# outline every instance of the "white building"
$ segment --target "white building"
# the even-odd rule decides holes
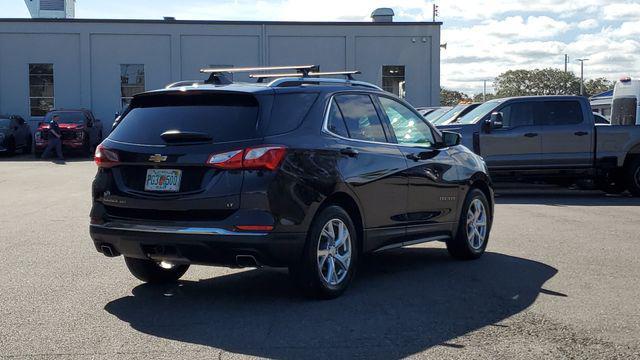
[[[19,115],[35,124],[52,108],[90,108],[108,129],[116,112],[120,111],[134,93],[163,87],[172,82],[207,78],[198,72],[203,67],[222,67],[316,64],[324,71],[349,70],[355,69],[363,72],[356,79],[373,83],[406,99],[415,106],[438,106],[440,89],[440,22],[393,22],[391,9],[374,13],[374,22],[299,22],[146,20],[99,20],[60,18],[0,19],[0,113]],[[32,0],[40,15],[52,8],[60,9],[61,0]],[[235,74],[236,81],[250,81],[244,74]],[[70,12],[74,1],[66,0],[64,10]]]

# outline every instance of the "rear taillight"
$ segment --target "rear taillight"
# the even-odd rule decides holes
[[[206,165],[220,168],[225,169],[241,169],[242,167],[243,158],[244,150],[233,150],[235,151],[223,152],[225,153],[212,154],[207,161]]]
[[[274,145],[266,145],[220,153],[212,154],[207,161],[206,165],[228,170],[235,169],[258,170],[274,170],[278,168],[286,153],[286,147]]]
[[[119,158],[118,153],[113,150],[107,149],[101,144],[97,146],[94,157],[94,160],[97,166],[104,168],[112,167],[119,164]]]

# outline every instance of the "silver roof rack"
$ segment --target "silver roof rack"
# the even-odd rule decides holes
[[[369,88],[381,91],[383,91],[381,88],[373,84],[367,82],[345,79],[330,78],[310,77],[282,77],[274,80],[267,84],[267,86],[272,87],[279,87],[294,86],[302,84],[328,84],[345,85],[360,86]]]
[[[320,72],[314,71],[308,72],[307,74],[299,73],[287,73],[265,74],[250,74],[249,77],[252,78],[256,78],[259,83],[266,79],[270,78],[291,77],[311,77],[334,76],[345,76],[349,80],[354,80],[353,75],[360,74],[362,73],[357,70],[351,70],[349,71]]]
[[[229,73],[248,72],[275,71],[293,70],[306,76],[312,71],[319,71],[319,65],[297,65],[295,66],[282,66],[260,67],[249,67],[227,68],[204,68],[199,71],[202,73],[206,73],[210,74],[209,78],[204,83],[222,85],[234,83],[224,75]]]
[[[295,70],[300,71],[305,70],[312,71],[319,67],[316,65],[298,65],[296,66],[282,66],[260,67],[244,67],[222,68],[204,68],[200,69],[200,73],[219,73],[230,72],[232,73],[239,72],[270,71]]]
[[[222,68],[202,68],[199,72],[210,74],[209,78],[205,81],[197,80],[185,80],[176,82],[169,84],[165,87],[167,89],[186,86],[197,86],[201,84],[228,85],[234,82],[224,74],[232,73],[251,72],[249,77],[256,79],[258,83],[263,83],[265,79],[275,79],[265,85],[271,87],[280,87],[293,86],[303,84],[337,84],[359,86],[370,88],[382,91],[380,87],[370,83],[354,80],[353,75],[361,74],[359,70],[320,72],[318,65],[297,65],[295,66],[248,67]],[[344,80],[325,76],[345,76]],[[268,72],[270,71],[280,71],[280,73],[252,73],[255,72]]]

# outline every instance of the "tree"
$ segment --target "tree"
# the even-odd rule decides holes
[[[601,77],[602,78],[598,78],[587,80],[584,85],[585,89],[585,95],[589,97],[609,90],[613,89],[615,83],[606,79]]]
[[[532,95],[572,95],[579,94],[580,88],[580,79],[571,72],[567,72],[557,69],[548,68],[546,69],[522,70],[509,70],[499,75],[494,82],[494,87],[497,97],[525,96]]]
[[[473,102],[483,102],[483,94],[481,93],[477,93],[472,97]],[[487,101],[498,98],[495,94],[491,93],[486,93],[484,97],[484,100]]]
[[[463,93],[458,91],[450,90],[443,88],[441,88],[440,99],[442,100],[440,101],[442,106],[454,106],[463,101],[468,101],[471,99],[467,95]]]

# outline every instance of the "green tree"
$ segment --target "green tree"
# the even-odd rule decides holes
[[[463,101],[468,101],[471,99],[467,95],[461,92],[453,90],[449,90],[441,87],[440,100],[442,106],[454,106]]]
[[[603,92],[609,90],[613,89],[615,83],[606,79],[601,77],[602,78],[598,78],[587,80],[584,85],[586,96],[592,96]]]
[[[580,79],[575,76],[572,72],[565,72],[558,69],[548,68],[546,69],[522,70],[510,70],[501,74],[495,79],[494,86],[497,97],[525,96],[534,95],[574,95],[579,93],[580,87]]]
[[[473,102],[482,102],[483,100],[483,94],[481,93],[476,93],[472,98]],[[498,98],[495,94],[491,93],[486,93],[485,97],[484,97],[486,101],[487,101]]]

